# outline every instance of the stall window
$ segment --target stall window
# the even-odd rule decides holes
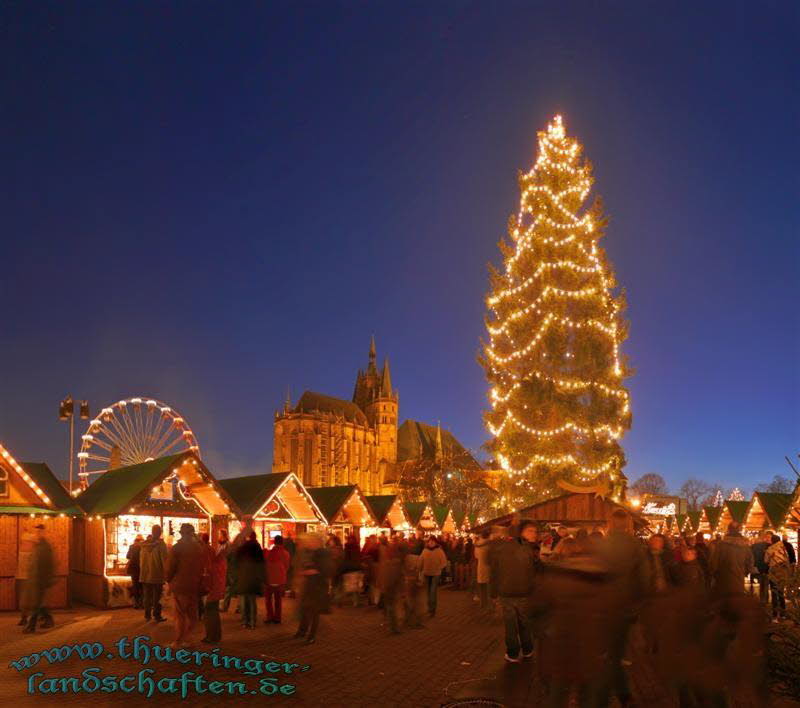
[[[8,477],[8,472],[6,468],[0,466],[0,497],[4,498],[9,496]]]

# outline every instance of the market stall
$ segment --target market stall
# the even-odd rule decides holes
[[[706,506],[701,509],[696,530],[707,536],[712,536],[718,532],[720,519],[723,511],[723,507],[711,506]]]
[[[219,528],[226,527],[234,502],[194,452],[185,452],[135,465],[114,469],[100,475],[76,500],[87,516],[75,520],[73,530],[70,578],[72,595],[76,599],[102,608],[131,605],[130,595],[131,579],[127,572],[127,552],[137,536],[148,537],[153,525],[161,525],[164,539],[168,546],[178,539],[180,526],[184,523],[191,523],[198,533],[208,532],[212,534]]]
[[[745,532],[749,535],[757,535],[767,531],[781,534],[789,532],[786,526],[787,517],[790,512],[794,495],[790,494],[777,493],[755,492],[747,512],[743,526]]]
[[[748,501],[743,501],[725,500],[721,508],[721,513],[716,528],[716,532],[723,535],[727,534],[728,526],[734,520],[743,526],[745,521],[750,504]]]
[[[632,531],[641,532],[648,528],[648,521],[638,513],[606,497],[600,496],[594,493],[570,492],[485,522],[473,528],[473,533],[479,533],[484,530],[490,530],[495,526],[511,527],[523,519],[531,519],[536,521],[537,525],[564,526],[573,532],[581,527],[591,531],[597,527],[605,529],[609,519],[616,509],[622,509],[629,515]]]
[[[379,535],[387,530],[409,532],[413,529],[404,507],[398,495],[378,495],[365,497],[376,521],[376,527],[366,527],[362,529],[362,536],[365,537],[372,534]]]
[[[321,531],[338,535],[344,541],[350,533],[360,538],[362,527],[374,527],[378,525],[366,500],[357,485],[344,485],[329,487],[309,487],[308,491],[322,517],[322,522],[316,525],[308,525],[308,531]]]
[[[27,574],[29,558],[40,531],[35,526],[44,525],[44,537],[53,549],[55,581],[47,592],[45,602],[48,607],[66,607],[69,603],[68,578],[69,561],[70,517],[81,513],[65,489],[45,463],[18,463],[8,450],[0,444],[0,610],[14,610],[19,608],[20,593]]]
[[[271,539],[278,535],[285,537],[296,537],[298,533],[305,532],[308,524],[318,525],[325,522],[322,513],[317,507],[309,492],[294,473],[273,473],[264,475],[256,475],[218,480],[221,486],[225,489],[236,504],[238,519],[230,518],[228,529],[230,538],[234,540],[243,527],[246,519],[257,532],[262,547],[266,548],[271,545]]]
[[[438,525],[433,511],[430,505],[425,502],[406,502],[404,506],[410,525],[417,531],[423,534],[439,533],[440,529]]]
[[[440,530],[445,533],[454,533],[458,530],[453,516],[452,510],[448,507],[444,505],[437,505],[433,509],[437,524]]]

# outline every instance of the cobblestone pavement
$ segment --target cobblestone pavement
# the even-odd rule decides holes
[[[119,659],[115,645],[121,637],[149,636],[151,644],[167,645],[174,639],[172,621],[157,625],[145,623],[139,610],[123,609],[104,611],[81,607],[55,613],[56,627],[25,636],[16,625],[18,616],[11,613],[0,614],[0,690],[7,706],[71,704],[96,706],[154,704],[203,706],[221,703],[244,705],[252,701],[283,706],[392,706],[429,707],[444,705],[460,693],[481,694],[482,686],[501,681],[513,687],[507,705],[537,705],[541,700],[529,664],[509,666],[503,662],[502,626],[498,618],[481,611],[466,592],[441,590],[439,612],[423,630],[408,630],[399,635],[390,634],[380,611],[372,607],[334,607],[333,613],[322,617],[316,645],[307,646],[292,637],[296,628],[293,599],[285,602],[284,625],[260,625],[254,632],[239,627],[239,616],[232,611],[223,615],[223,639],[220,654],[300,665],[289,675],[279,673],[248,676],[237,670],[191,664],[151,662],[145,666],[132,659]],[[190,686],[187,698],[156,691],[149,701],[135,690],[131,693],[117,692],[27,694],[30,676],[38,687],[44,678],[77,677],[90,667],[99,667],[101,676],[137,675],[142,669],[153,669],[152,680],[181,676],[184,671],[193,671],[212,681],[244,682],[246,695],[199,694]],[[17,671],[9,662],[48,648],[84,642],[101,642],[105,648],[97,660],[72,658],[51,665],[43,656],[34,667]],[[638,705],[665,706],[674,705],[646,662],[634,657],[631,677]],[[294,695],[263,695],[257,691],[265,675],[295,687]],[[209,652],[209,646],[196,641],[190,649]],[[173,616],[167,599],[164,616]],[[202,638],[202,629],[197,629],[196,639]]]

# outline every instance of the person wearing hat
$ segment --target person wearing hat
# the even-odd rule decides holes
[[[52,627],[54,623],[52,616],[44,605],[44,599],[47,589],[54,584],[54,558],[52,548],[44,536],[45,527],[42,523],[35,525],[36,535],[36,541],[31,552],[28,569],[27,580],[23,602],[30,611],[28,622],[22,632],[29,633],[34,633],[39,617],[43,618],[42,627]]]
[[[193,525],[189,523],[182,523],[180,529],[180,538],[169,551],[166,570],[166,579],[170,586],[173,596],[176,615],[177,633],[174,644],[176,648],[186,643],[198,619],[198,605],[201,580],[205,569],[206,553],[202,545],[196,537]]]

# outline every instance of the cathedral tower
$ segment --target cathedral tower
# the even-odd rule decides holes
[[[366,372],[359,370],[357,377],[353,400],[365,413],[372,427],[376,430],[378,446],[378,461],[394,465],[397,461],[397,439],[399,400],[397,392],[393,391],[388,359],[384,361],[383,370],[379,373],[376,366],[376,350],[374,337],[371,338],[369,353],[369,362]]]

